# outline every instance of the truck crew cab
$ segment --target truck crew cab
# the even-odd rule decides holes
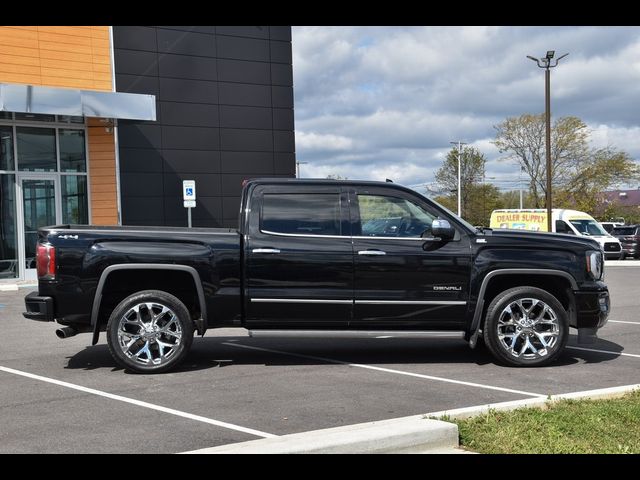
[[[104,330],[114,362],[132,371],[149,373],[169,370],[185,359],[196,331],[203,335],[208,328],[235,327],[247,329],[252,336],[398,336],[463,338],[473,347],[481,337],[498,362],[520,367],[544,365],[557,359],[567,343],[570,327],[577,328],[579,342],[592,342],[598,329],[606,323],[610,307],[608,288],[603,282],[603,254],[595,239],[547,233],[479,230],[421,194],[396,184],[364,181],[262,179],[246,182],[242,195],[238,229],[148,227],[53,226],[40,229],[37,248],[38,290],[26,296],[26,319],[57,322],[64,326],[56,332],[62,338],[88,331],[95,345]]]

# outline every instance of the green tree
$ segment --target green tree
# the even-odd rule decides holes
[[[507,159],[515,160],[530,177],[530,189],[535,209],[544,206],[547,187],[546,180],[545,115],[524,114],[518,117],[511,117],[494,127],[497,131],[494,143],[501,153],[505,153]],[[551,166],[552,188],[563,187],[577,167],[590,156],[588,144],[589,130],[584,122],[576,117],[569,116],[557,119],[551,127]]]
[[[629,181],[640,180],[640,167],[626,152],[618,151],[612,147],[593,149],[587,158],[570,172],[569,178],[564,184],[562,189],[555,194],[555,205],[571,208],[588,212],[597,212],[606,209],[605,200],[601,194],[604,191],[612,189],[621,180]]]
[[[466,212],[465,220],[475,225],[489,226],[491,212],[496,209],[505,208],[502,197],[497,187],[492,184],[482,184],[478,185],[473,185],[470,189],[469,201]]]
[[[475,188],[483,182],[483,178],[486,159],[480,151],[473,147],[466,147],[462,149],[461,162],[461,191],[462,209],[461,216],[468,220],[468,214],[471,207],[470,203]],[[436,182],[440,195],[446,197],[453,196],[455,203],[451,209],[452,211],[457,212],[458,168],[458,150],[455,146],[448,153],[442,166],[438,170],[435,175]]]

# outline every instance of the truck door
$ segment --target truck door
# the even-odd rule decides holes
[[[469,284],[471,263],[470,240],[467,232],[451,222],[456,231],[455,240],[444,242],[425,242],[421,236],[425,230],[428,237],[432,221],[437,218],[451,220],[440,211],[420,198],[400,190],[360,187],[351,192],[351,205],[354,222],[355,301],[353,326],[357,328],[423,328],[432,329],[462,327],[464,323],[466,305],[469,298]]]
[[[247,328],[296,327],[300,328],[329,327],[347,327],[352,315],[353,299],[353,254],[347,192],[334,185],[281,185],[257,186],[253,194],[250,205],[248,235],[245,241],[245,303]]]

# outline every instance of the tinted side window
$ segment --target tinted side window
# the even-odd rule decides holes
[[[430,233],[432,222],[437,217],[427,212],[417,205],[407,200],[401,198],[375,195],[358,195],[361,225],[361,236],[401,237],[419,237],[426,231]]]
[[[320,194],[264,194],[261,219],[261,230],[268,232],[309,235],[341,235],[340,197],[338,193]]]
[[[575,235],[575,233],[564,220],[556,220],[556,233],[562,233],[566,234]]]
[[[611,233],[613,235],[623,235],[628,236],[635,235],[636,233],[636,228],[634,227],[615,227]]]

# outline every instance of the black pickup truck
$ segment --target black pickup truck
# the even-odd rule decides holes
[[[578,342],[593,343],[597,330],[606,323],[610,308],[608,288],[603,282],[603,253],[595,240],[560,234],[478,229],[419,193],[393,183],[321,180],[263,179],[246,182],[242,194],[238,230],[224,229],[148,227],[54,226],[40,229],[37,249],[38,291],[26,295],[26,319],[57,322],[64,326],[55,332],[62,338],[89,331],[96,345],[101,331],[106,331],[108,345],[115,362],[128,369],[145,373],[166,371],[185,359],[196,333],[203,335],[208,328],[237,327],[248,329],[251,336],[460,337],[474,347],[481,338],[498,361],[511,366],[540,366],[555,360],[567,344],[569,327],[578,328]]]

